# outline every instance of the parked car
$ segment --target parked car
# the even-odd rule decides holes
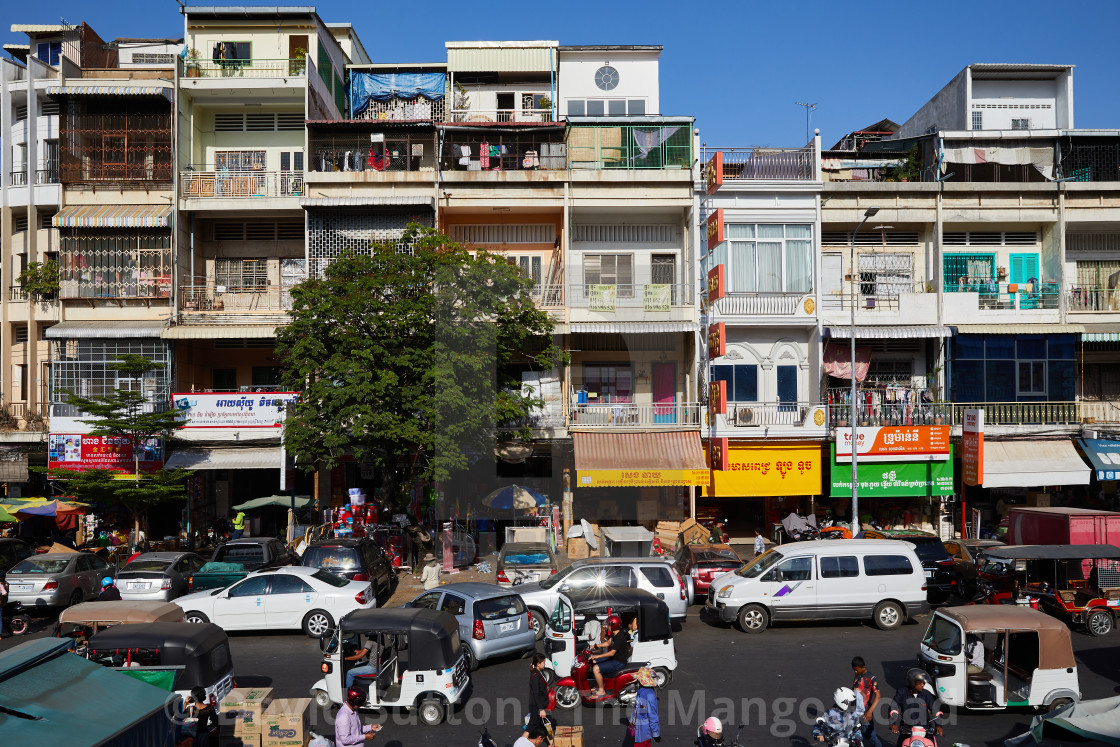
[[[187,552],[148,552],[140,555],[117,572],[116,583],[123,600],[170,601],[188,592],[188,579],[191,574],[199,570],[206,562],[198,554]]]
[[[916,530],[865,530],[864,537],[868,539],[885,539],[906,541],[914,545],[916,552],[922,563],[925,573],[928,601],[932,604],[941,604],[949,599],[956,577],[954,563],[940,538],[932,533]]]
[[[593,587],[626,587],[642,589],[665,601],[673,621],[683,622],[687,615],[688,599],[686,583],[667,558],[606,558],[598,557],[579,560],[555,574],[537,583],[521,584],[516,589],[531,612],[533,628],[538,640],[543,637],[547,621],[555,607],[560,595]]]
[[[113,575],[112,569],[104,560],[90,553],[48,553],[24,558],[7,572],[9,587],[9,601],[18,601],[28,607],[65,607],[95,599],[100,592],[102,579]]]
[[[199,570],[191,574],[188,579],[189,590],[193,592],[226,587],[235,582],[244,578],[250,573],[258,570],[299,564],[300,559],[277,539],[265,538],[244,538],[227,542],[218,547],[209,561]]]
[[[713,580],[724,574],[738,569],[744,564],[732,547],[726,544],[701,544],[699,545],[684,545],[677,551],[674,566],[679,574],[684,577],[691,588],[688,600],[690,604],[698,600],[703,601]]]
[[[537,582],[558,572],[559,565],[550,545],[546,543],[530,542],[506,542],[503,546],[496,567],[496,580],[498,585],[504,587],[518,586],[525,583]]]
[[[344,615],[356,609],[368,609],[377,605],[371,584],[365,581],[351,581],[323,570],[298,566],[286,566],[256,572],[229,587],[187,595],[174,601],[183,609],[187,623],[212,622],[227,630],[301,629],[310,637],[317,638],[323,635]]]
[[[475,671],[480,661],[534,649],[536,639],[527,610],[519,594],[494,584],[473,582],[454,584],[425,592],[404,606],[421,609],[430,609],[447,612],[455,617],[458,623],[462,649],[470,669]]]
[[[390,560],[375,542],[367,538],[338,538],[314,542],[305,549],[300,562],[301,566],[321,569],[341,576],[353,581],[368,581],[372,583],[379,597],[388,596],[391,592],[396,575]]]
[[[22,560],[32,555],[33,551],[32,547],[27,543],[22,540],[14,538],[0,538],[0,571],[6,572],[13,566]]]
[[[955,582],[958,593],[969,598],[977,592],[978,573],[976,564],[978,555],[986,548],[1001,547],[1005,544],[997,540],[985,539],[964,538],[945,541],[943,546],[954,561]]]

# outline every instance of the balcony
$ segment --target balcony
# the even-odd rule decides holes
[[[228,79],[235,78],[278,78],[305,77],[307,73],[306,58],[292,58],[290,59],[263,59],[214,61],[210,60],[187,60],[182,62],[182,77],[188,78]]]
[[[445,132],[439,162],[440,172],[533,171],[562,171],[568,167],[567,151],[562,130],[550,128],[530,128],[516,132],[486,132],[486,127],[477,133],[468,133],[451,131]]]
[[[12,186],[27,186],[27,175],[26,171],[21,169],[21,170],[9,172],[9,184]]]
[[[55,167],[46,169],[40,169],[36,171],[36,185],[55,184],[60,183],[58,167],[56,165]]]
[[[570,414],[569,427],[573,429],[647,429],[670,428],[698,428],[700,424],[700,403],[678,403],[646,404],[628,403],[588,404],[575,404]]]
[[[652,126],[570,125],[568,131],[567,152],[570,169],[602,170],[691,169],[693,162],[691,122],[678,124]]]
[[[818,179],[816,165],[816,153],[813,147],[791,148],[778,148],[759,147],[755,148],[736,148],[722,149],[722,177],[724,182],[771,180],[788,181],[814,181]],[[702,160],[707,162],[714,152],[704,154]]]
[[[224,286],[204,285],[188,285],[179,287],[179,308],[184,316],[214,312],[223,312],[235,314],[270,313],[274,314],[290,310],[292,301],[290,289],[271,286],[259,288],[228,288]]]
[[[180,173],[180,197],[191,199],[236,199],[282,197],[298,197],[305,194],[304,175],[303,171],[274,171],[252,170],[239,171],[223,170],[188,170]]]
[[[815,303],[810,292],[798,292],[794,293],[731,293],[713,303],[714,316],[722,317],[743,316],[770,316],[787,317],[800,316],[810,319],[815,318],[813,311]],[[810,302],[807,306],[806,301]]]
[[[553,121],[552,109],[495,109],[491,110],[475,109],[458,109],[452,110],[448,118],[448,122],[477,123],[486,123],[549,122]]]
[[[673,307],[694,306],[696,301],[692,285],[688,283],[665,284],[655,283],[644,284],[570,284],[567,290],[569,307],[601,312],[613,312],[619,309],[641,309],[648,312],[668,311]]]
[[[796,402],[728,402],[726,414],[709,414],[713,437],[752,438],[824,438],[829,430],[828,406],[818,402],[800,401]]]
[[[1072,313],[1085,312],[1120,312],[1120,289],[1103,287],[1083,286],[1075,286],[1067,289],[1066,293],[1068,310]]]
[[[1059,287],[1057,283],[1008,283],[993,281],[966,284],[957,284],[945,283],[944,293],[970,293],[977,294],[979,310],[1022,310],[1057,309],[1059,304]],[[946,301],[951,301],[953,297],[947,297]]]
[[[985,402],[959,403],[941,402],[868,406],[856,406],[857,425],[866,426],[947,424],[953,426],[958,434],[966,409],[982,409],[985,414],[985,427],[1014,430],[1022,426],[1065,426],[1078,427],[1085,422],[1120,422],[1120,411],[1108,403],[1098,402],[1088,403],[1068,401],[1040,402]],[[846,404],[834,404],[829,407],[832,427],[850,427],[851,406]]]

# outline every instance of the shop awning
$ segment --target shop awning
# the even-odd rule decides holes
[[[1083,342],[1116,342],[1120,341],[1120,325],[1099,324],[1101,325],[1085,325],[1081,338]]]
[[[47,339],[111,339],[134,338],[159,338],[164,322],[156,320],[139,320],[135,321],[67,321],[49,327],[43,336]]]
[[[169,228],[171,224],[172,207],[168,205],[72,205],[64,207],[52,217],[52,225],[61,228]]]
[[[574,322],[569,325],[571,333],[623,333],[630,334],[691,332],[699,329],[699,325],[691,322]]]
[[[1018,334],[1044,335],[1057,334],[1079,334],[1083,332],[1085,326],[1077,324],[1053,324],[997,324],[975,325],[956,325],[956,334],[999,334],[1003,335]]]
[[[305,197],[300,199],[300,206],[306,208],[337,207],[366,207],[379,206],[424,207],[435,210],[435,199],[431,197],[419,196],[371,196],[357,197],[339,196],[337,197]]]
[[[855,325],[855,339],[906,339],[929,338],[944,338],[953,336],[952,327],[936,325],[917,325],[877,326]],[[830,326],[826,327],[829,337],[836,339],[851,339],[851,328],[847,326]]]
[[[166,469],[217,470],[232,469],[279,469],[282,463],[280,447],[241,448],[232,447],[228,448],[202,448],[180,449],[171,454],[164,465]]]
[[[1078,442],[1093,468],[1096,472],[1098,480],[1120,480],[1120,441],[1100,439],[1078,439]]]
[[[983,447],[983,488],[1006,487],[1033,487],[1051,485],[1084,485],[1090,482],[1090,470],[1078,453],[1071,440],[985,441]]]
[[[292,506],[293,500],[292,496],[278,495],[269,496],[253,499],[243,503],[233,506],[234,510],[245,511],[269,507],[288,508]],[[312,499],[308,496],[295,496],[294,501],[294,505],[296,509],[304,508],[312,503]]]
[[[159,95],[170,99],[172,94],[171,86],[147,85],[79,85],[67,84],[47,87],[45,92],[49,95]]]
[[[276,324],[240,325],[187,325],[174,326],[163,329],[160,336],[164,339],[186,340],[207,339],[260,339],[275,338]]]
[[[622,433],[577,432],[572,434],[578,487],[642,487],[707,485],[710,477],[699,433],[694,431]]]

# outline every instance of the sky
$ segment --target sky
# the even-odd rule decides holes
[[[374,62],[445,62],[444,41],[554,39],[563,44],[655,44],[664,46],[660,64],[661,114],[695,116],[701,141],[711,147],[795,147],[806,143],[805,109],[795,102],[816,103],[809,128],[819,128],[825,149],[849,132],[888,118],[901,124],[967,65],[978,62],[1073,64],[1075,127],[1120,129],[1120,2],[1113,0],[1018,1],[988,0],[925,2],[836,3],[817,0],[768,3],[714,0],[621,2],[585,0],[554,2],[494,0],[480,4],[435,0],[407,4],[327,1],[315,5],[324,22],[351,22]],[[88,22],[106,41],[118,37],[180,38],[184,32],[176,0],[115,0],[93,4],[85,0],[44,0],[31,9],[16,0],[0,0],[0,39],[5,43],[27,43],[26,35],[9,32],[10,23]]]

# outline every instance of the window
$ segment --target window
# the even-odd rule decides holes
[[[820,568],[821,578],[846,578],[857,577],[859,574],[857,560],[855,556],[840,556],[836,557],[820,557]]]
[[[432,592],[420,596],[412,603],[412,607],[426,609],[435,609],[442,592]]]
[[[668,567],[660,566],[642,566],[640,569],[642,573],[654,587],[661,588],[673,587],[675,583]]]
[[[722,381],[727,382],[727,398],[729,402],[758,402],[758,365],[712,365],[711,370],[711,378],[713,382]]]
[[[1018,361],[1018,394],[1023,395],[1037,395],[1044,396],[1046,392],[1046,361]]]
[[[212,389],[216,391],[237,391],[237,372],[236,368],[216,368],[212,370]]]
[[[266,258],[217,258],[215,265],[215,284],[221,292],[253,291],[266,288],[268,283]]]
[[[171,295],[171,236],[169,231],[146,233],[109,230],[81,229],[62,232],[59,259],[60,296],[65,299],[112,298],[165,298]]]
[[[28,116],[28,105],[18,105],[15,110],[15,119],[16,123],[26,120]],[[27,148],[24,144],[23,148]]]
[[[995,254],[989,253],[978,254],[947,253],[943,257],[943,283],[945,292],[992,292],[990,286],[996,283]]]
[[[209,658],[211,671],[217,673],[224,673],[226,667],[230,659],[228,645],[223,643],[215,647],[210,653]]]
[[[29,341],[29,330],[28,326],[26,323],[20,324],[13,325],[14,338],[13,342],[16,344],[25,343]]]
[[[76,570],[78,573],[91,571],[92,567],[88,556],[83,556],[77,557]]]
[[[266,165],[266,151],[220,151],[215,153],[215,165],[218,170],[238,171],[249,170],[264,170]]]
[[[971,111],[971,130],[983,130],[983,111]]]
[[[28,229],[28,217],[24,215],[22,216],[17,216],[14,220],[14,232],[26,232]]]
[[[110,340],[102,339],[69,339],[57,340],[52,343],[52,359],[50,363],[51,416],[76,417],[81,414],[78,409],[64,402],[64,391],[73,391],[84,397],[102,396],[123,387],[133,391],[142,391],[149,405],[144,410],[168,402],[170,389],[168,374],[171,368],[168,344],[157,339],[143,338]],[[117,357],[126,354],[138,354],[152,359],[158,366],[139,380],[126,378],[121,373],[110,368],[109,364],[116,361]]]
[[[628,587],[634,585],[632,573],[629,567],[623,566],[610,566],[603,569],[601,575],[601,585],[611,587]]]
[[[515,594],[487,599],[477,600],[474,605],[474,614],[476,619],[491,620],[525,614],[525,608],[520,596]]]
[[[910,293],[913,289],[913,254],[859,253],[858,258],[858,269],[861,295],[883,298],[896,298],[902,293]]]
[[[1027,130],[1031,129],[1031,120],[1028,118],[1012,118],[1011,122],[1012,126],[1011,130]]]
[[[62,44],[60,40],[56,42],[41,42],[36,45],[37,49],[36,56],[39,60],[53,66],[58,66],[60,62],[61,50]]]
[[[627,403],[632,401],[634,391],[632,367],[628,364],[584,364],[583,377],[583,386],[587,393],[587,400],[592,403],[603,403],[618,402]]]
[[[523,275],[533,281],[534,287],[540,286],[542,279],[542,257],[538,255],[510,256],[506,255],[511,264],[517,265],[521,270]]]
[[[909,558],[905,556],[893,555],[866,555],[864,559],[864,571],[866,576],[907,575],[912,574],[914,570]]]
[[[768,575],[766,580],[781,581],[800,581],[811,580],[811,558],[807,557],[798,557],[788,559],[781,563],[772,571]]]
[[[1073,335],[1051,335],[985,336],[963,335],[954,339],[953,384],[953,400],[960,402],[996,402],[1037,401],[1044,398],[1055,401],[1070,401],[1074,399],[1078,379]],[[1087,369],[1089,390],[1093,388],[1092,371]]]
[[[271,594],[313,593],[314,589],[299,577],[286,574],[274,574],[272,578]]]
[[[646,112],[646,99],[568,99],[567,104],[567,115],[571,117],[576,116],[644,116]]]
[[[589,100],[586,102],[587,106],[587,116],[605,116],[605,102],[602,100]]]
[[[236,598],[263,595],[267,592],[270,576],[266,575],[260,576],[251,576],[244,581],[232,587],[229,593],[230,598]]]
[[[108,568],[108,564],[100,557],[90,555],[89,560],[90,564],[93,570],[102,570]]]
[[[728,249],[728,288],[730,292],[751,293],[806,293],[812,289],[812,227],[808,225],[755,224],[732,224],[727,227]]]
[[[254,366],[252,369],[252,378],[251,385],[254,387],[274,387],[279,385],[281,381],[281,367],[273,366]]]
[[[570,574],[565,581],[565,585],[571,590],[580,590],[589,588],[597,583],[598,579],[598,573],[597,569],[585,568]]]
[[[583,260],[585,295],[590,291],[586,286],[601,284],[618,286],[618,296],[623,297],[633,297],[633,254],[585,254]]]
[[[571,99],[567,101],[567,116],[585,116],[586,112],[586,104],[585,100]]]

